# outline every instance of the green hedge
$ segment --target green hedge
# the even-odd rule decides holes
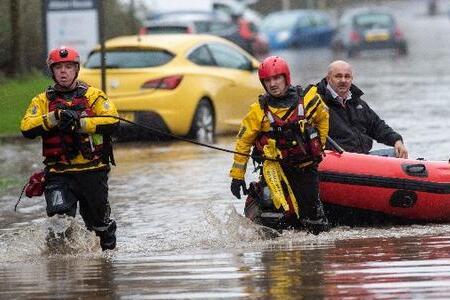
[[[0,136],[12,136],[20,134],[20,122],[32,98],[39,93],[45,90],[47,86],[51,84],[52,80],[49,77],[37,72],[32,73],[32,74],[14,79],[8,79],[0,83]]]

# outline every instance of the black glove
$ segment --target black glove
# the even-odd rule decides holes
[[[59,118],[59,127],[62,131],[67,132],[73,132],[80,127],[79,124],[79,116],[77,112],[73,110],[67,109],[69,110],[61,110],[58,112]]]
[[[232,193],[236,198],[241,199],[241,195],[240,191],[242,187],[243,194],[246,195],[248,194],[248,189],[247,191],[245,180],[236,179],[232,179],[231,185],[230,188]]]

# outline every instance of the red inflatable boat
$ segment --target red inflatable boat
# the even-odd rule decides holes
[[[341,214],[343,208],[352,214],[344,216],[348,218],[357,217],[358,214],[371,212],[406,220],[422,222],[450,222],[450,162],[403,159],[345,152],[341,153],[327,150],[325,158],[319,166],[320,178],[320,194],[322,202],[327,206],[326,211],[330,214]],[[346,223],[342,214],[339,223]]]
[[[450,222],[450,162],[403,159],[345,152],[326,151],[326,156],[319,166],[320,182],[320,197],[324,205],[325,212],[332,225],[374,225],[424,223],[430,222],[437,223]],[[247,217],[256,223],[279,230],[292,227],[285,223],[284,212],[280,209],[275,211],[267,186],[258,182],[251,182],[244,212]]]

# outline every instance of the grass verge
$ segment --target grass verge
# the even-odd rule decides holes
[[[41,92],[45,90],[47,86],[51,84],[51,78],[48,77],[38,72],[32,72],[31,74],[13,79],[7,79],[0,83],[0,136],[14,136],[20,134],[20,122],[32,98]]]

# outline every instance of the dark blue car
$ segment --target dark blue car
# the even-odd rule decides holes
[[[334,32],[334,28],[331,24],[329,14],[316,10],[304,10],[298,10],[280,11],[271,13],[264,18],[261,27],[261,33],[264,34],[268,41],[270,49],[281,49],[295,47],[299,48],[320,47],[328,47],[332,39]]]
[[[359,8],[355,9],[350,9],[342,14],[339,20],[336,34],[332,42],[332,48],[336,51],[345,51],[349,57],[357,55],[363,51],[385,49],[392,49],[398,52],[399,55],[406,55],[408,52],[408,44],[403,33],[400,29],[394,16],[388,9],[378,8]]]

